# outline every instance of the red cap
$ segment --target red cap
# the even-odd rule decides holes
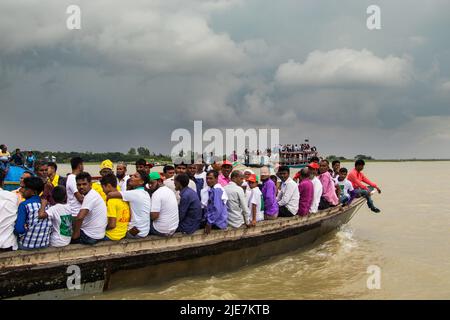
[[[318,169],[320,168],[319,164],[318,164],[314,162],[313,162],[309,164],[308,167],[314,169]]]
[[[251,174],[247,180],[249,182],[257,182],[257,178],[255,174]]]
[[[222,167],[224,165],[228,165],[232,166],[233,165],[230,161],[226,160],[225,159],[222,163]]]

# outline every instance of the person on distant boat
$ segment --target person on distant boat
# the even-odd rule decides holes
[[[377,213],[381,211],[375,206],[371,197],[371,190],[376,189],[381,194],[381,189],[375,183],[371,181],[364,175],[362,171],[365,165],[365,161],[361,159],[355,160],[355,168],[350,171],[347,178],[352,184],[355,192],[355,197],[362,197],[366,198],[368,207],[374,212]],[[369,189],[365,184],[369,185],[370,187]]]
[[[178,206],[179,220],[179,224],[176,232],[181,232],[187,234],[191,234],[200,229],[202,218],[202,211],[200,199],[199,199],[197,194],[192,189],[188,187],[190,178],[185,174],[181,174],[176,176],[175,181],[175,186],[180,195],[180,201]]]
[[[100,165],[100,176],[103,177],[107,175],[113,174],[114,165],[113,164],[111,160],[108,159],[103,161]],[[99,193],[102,198],[105,202],[106,204],[107,197],[103,190],[102,186],[100,182],[101,181],[97,181],[93,183],[92,184],[92,189]],[[122,191],[118,188],[117,189],[118,191]]]
[[[41,199],[39,195],[44,189],[44,183],[40,177],[32,177],[24,179],[24,185],[23,196],[26,200],[18,206],[17,218],[14,230],[19,239],[19,249],[24,250],[29,250],[49,247],[51,228],[51,223],[49,219],[39,219],[39,210],[41,206]]]
[[[150,234],[165,237],[173,235],[177,229],[179,224],[179,220],[178,203],[175,195],[173,191],[163,184],[160,174],[157,172],[152,172],[149,176],[149,188],[152,193],[151,200],[151,209],[150,218],[151,216]]]
[[[15,151],[14,155],[12,156],[10,161],[15,165],[18,166],[23,166],[24,164],[24,157],[21,152],[19,148],[18,147]]]
[[[145,190],[145,186],[149,183],[149,175],[147,175],[145,171],[141,170],[131,176],[127,183],[128,183],[127,190],[109,192],[106,199],[121,199],[129,203],[131,210],[131,219],[128,227],[127,238],[144,238],[149,234],[150,228],[150,221],[151,199],[149,193]]]
[[[299,205],[298,214],[301,216],[305,216],[309,214],[311,206],[313,202],[314,198],[314,187],[312,182],[310,179],[310,174],[308,168],[302,168],[300,171],[300,175],[299,177],[300,181],[298,186],[299,194]]]
[[[5,170],[3,171],[8,172],[9,167],[9,163],[11,159],[11,155],[10,154],[7,150],[7,146],[3,144],[1,145],[0,146],[0,169]]]
[[[314,213],[318,212],[321,198],[323,191],[322,183],[320,181],[317,176],[318,176],[319,164],[315,162],[312,162],[308,165],[308,169],[310,174],[310,178],[313,185],[314,194],[313,199],[310,210],[310,213]]]
[[[339,160],[334,160],[332,163],[332,170],[331,174],[333,179],[337,179],[339,176],[340,167],[341,163]]]
[[[345,168],[340,168],[339,173],[339,177],[335,178],[335,182],[339,187],[341,191],[340,194],[340,203],[344,205],[350,203],[351,199],[351,194],[353,194],[354,189],[352,184],[347,178],[348,170]]]
[[[250,188],[251,192],[248,202],[250,227],[256,226],[256,223],[264,220],[264,207],[263,196],[258,185],[258,181],[257,176],[253,174],[246,180]]]
[[[107,200],[107,216],[108,222],[106,227],[105,240],[109,240],[116,241],[123,239],[127,233],[131,215],[130,210],[129,204],[121,199],[117,198],[112,198]],[[103,191],[106,195],[113,191],[117,191],[118,187],[118,182],[117,178],[113,173],[109,173],[101,178],[100,182],[103,189]]]
[[[282,180],[281,188],[278,194],[277,198],[279,209],[278,217],[291,217],[296,215],[298,211],[299,197],[298,187],[297,185],[290,176],[290,170],[288,166],[279,166],[277,175]]]
[[[329,168],[329,162],[326,160],[321,160],[319,167],[319,174],[318,178],[322,185],[323,190],[321,200],[319,206],[319,210],[323,210],[337,205],[339,204],[339,199],[336,193],[336,185],[328,170]]]
[[[146,165],[147,163],[145,159],[139,159],[135,162],[136,172],[141,171],[146,171]]]
[[[228,218],[228,225],[234,228],[238,228],[244,225],[248,225],[248,216],[249,214],[247,202],[244,192],[243,188],[241,186],[244,179],[244,175],[241,171],[235,170],[230,175],[231,179],[230,183],[224,187],[226,193],[228,198],[227,204]]]
[[[209,186],[201,191],[201,199],[202,207],[204,210],[204,215],[205,233],[208,234],[210,233],[212,228],[219,229],[226,229],[227,227],[228,213],[226,205],[228,197],[225,191],[222,186],[218,183],[218,179],[219,175],[218,171],[212,170],[207,173],[207,185]]]
[[[47,201],[52,206],[56,204],[56,203],[52,197],[52,192],[54,187],[48,176],[48,164],[45,162],[40,160],[35,162],[35,169],[34,171],[39,178],[41,178],[44,183],[44,188],[43,192],[39,196]]]
[[[260,173],[262,184],[262,188],[261,188],[264,204],[264,219],[268,220],[277,219],[279,209],[277,199],[277,187],[275,183],[270,179],[270,171],[268,167],[263,167],[260,169]]]
[[[62,186],[65,187],[67,180],[67,179],[57,174],[57,164],[54,162],[49,162],[48,165],[48,177],[54,187],[58,186]]]
[[[14,193],[3,190],[4,182],[6,176],[6,172],[0,168],[0,253],[7,251],[17,250],[18,248],[17,240],[14,234],[14,228],[18,210],[18,203],[16,195]]]
[[[116,177],[118,181],[118,184],[119,190],[123,190],[123,191],[127,190],[127,182],[130,177],[127,173],[127,164],[124,162],[118,162],[116,168]]]
[[[66,204],[67,197],[65,187],[61,186],[56,186],[52,191],[52,197],[55,201],[55,205],[48,207],[48,203],[46,199],[41,199],[41,205],[38,215],[39,219],[49,219],[52,225],[52,229],[50,239],[50,247],[63,247],[70,244],[72,235],[72,217],[69,205]]]
[[[84,170],[83,159],[79,157],[75,157],[71,159],[71,163],[72,173],[68,175],[66,183],[67,201],[68,205],[69,205],[72,216],[77,216],[80,210],[81,204],[83,202],[84,196],[77,190],[76,176]]]
[[[84,197],[79,213],[74,219],[72,239],[72,243],[77,243],[89,245],[95,244],[105,238],[105,231],[108,223],[107,214],[107,209],[105,201],[102,198],[99,193],[92,189],[92,179],[89,173],[85,172],[81,172],[76,177],[77,189]]]
[[[229,184],[231,180],[230,177],[230,173],[232,172],[233,166],[231,162],[227,160],[224,160],[221,165],[221,171],[219,175],[218,181],[221,186],[224,187],[228,184]]]
[[[25,167],[30,170],[33,170],[34,166],[35,166],[36,158],[33,152],[34,151],[28,151],[28,153],[25,159]]]

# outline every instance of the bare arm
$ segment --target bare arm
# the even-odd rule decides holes
[[[160,214],[159,212],[151,212],[150,215],[152,221],[153,219],[153,221],[158,219]]]
[[[84,197],[81,193],[77,192],[75,192],[74,195],[77,200],[81,203],[83,202],[84,198]]]
[[[81,227],[83,220],[89,212],[89,210],[87,209],[81,209],[79,213],[75,219],[74,222],[73,228],[73,232],[72,239],[77,239],[80,237],[80,233]]]
[[[113,191],[107,194],[107,199],[122,199],[122,195],[121,192],[117,191]]]
[[[110,230],[116,228],[116,223],[117,219],[113,217],[108,217],[108,223],[106,229],[106,230]]]
[[[46,199],[42,199],[41,202],[41,206],[38,213],[38,218],[40,219],[44,219],[48,218],[48,215],[45,210],[46,207],[48,202],[47,201]]]

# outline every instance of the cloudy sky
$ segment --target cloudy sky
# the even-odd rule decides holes
[[[450,42],[448,37],[450,4],[449,0],[345,0],[341,1],[291,0],[270,1],[262,0],[69,0],[1,0],[0,6],[0,142],[14,148],[77,151],[126,151],[132,146],[148,146],[152,151],[168,153],[175,144],[169,140],[173,130],[179,128],[193,129],[193,120],[203,120],[203,128],[279,128],[281,143],[299,143],[307,136],[323,153],[350,156],[363,153],[379,158],[450,157]],[[68,30],[66,9],[71,3],[81,7],[81,30]],[[375,4],[381,8],[381,30],[367,30],[367,6]]]

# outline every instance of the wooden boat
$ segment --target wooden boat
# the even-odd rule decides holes
[[[99,293],[105,290],[146,284],[155,285],[181,277],[203,274],[213,275],[225,270],[231,270],[300,248],[315,241],[321,236],[334,230],[348,222],[364,203],[364,199],[360,198],[353,201],[349,206],[332,208],[304,217],[280,218],[259,223],[253,228],[242,227],[238,229],[216,230],[206,236],[201,229],[192,235],[177,234],[169,238],[148,237],[144,239],[134,240],[124,239],[118,242],[103,242],[93,246],[79,245],[72,245],[62,248],[50,248],[33,251],[19,251],[0,254],[0,298],[14,298],[29,299],[44,298],[48,299],[65,298],[78,295]],[[80,287],[71,291],[68,286],[74,278],[73,269],[80,269]]]

